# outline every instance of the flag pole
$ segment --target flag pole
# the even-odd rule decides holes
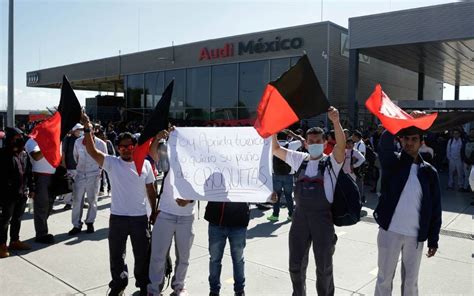
[[[14,77],[13,73],[14,69],[13,61],[14,63],[13,52],[13,23],[14,25],[13,16],[14,18],[13,0],[9,0],[9,16],[8,39],[8,89],[7,93],[8,98],[7,115],[7,126],[14,127],[15,125],[14,99]]]

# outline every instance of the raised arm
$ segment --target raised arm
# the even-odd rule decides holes
[[[334,147],[332,154],[337,163],[341,163],[343,162],[345,158],[345,154],[346,140],[344,132],[340,122],[339,115],[339,113],[337,109],[333,107],[330,107],[328,111],[328,117],[334,125],[334,129],[336,141],[336,145]]]
[[[95,141],[94,141],[92,133],[93,127],[89,120],[89,119],[85,113],[83,113],[82,122],[83,120],[84,130],[84,136],[86,149],[89,155],[97,162],[100,167],[103,167],[104,160],[105,158],[105,154],[97,149],[95,146]]]
[[[155,137],[150,147],[149,151],[149,155],[151,156],[155,163],[157,163],[159,160],[159,153],[158,151],[159,143],[161,139],[165,139],[169,136],[169,132],[172,130],[174,130],[174,127],[171,127],[169,131],[165,130],[160,131]]]

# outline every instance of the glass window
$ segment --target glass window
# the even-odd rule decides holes
[[[187,70],[186,81],[187,81],[186,102],[186,107],[201,108],[210,108],[210,67],[200,67],[198,68],[192,68]]]
[[[236,107],[238,99],[238,94],[237,90],[238,80],[237,64],[228,64],[225,65],[212,66],[211,100],[211,106],[219,108],[222,107]]]
[[[233,120],[237,119],[237,109],[235,108],[212,108],[211,111],[211,120]]]
[[[284,58],[282,59],[275,59],[270,61],[270,81],[273,81],[277,79],[285,72],[289,69],[290,65],[290,59],[288,58]]]
[[[186,112],[186,120],[206,121],[208,121],[210,116],[209,108],[202,109],[194,108],[193,109],[187,108],[185,114]]]
[[[144,84],[144,74],[138,74],[136,75],[127,75],[127,88],[126,92],[127,98],[127,108],[144,108],[144,94],[143,90]]]
[[[173,70],[165,72],[165,80],[164,87],[168,86],[168,85],[173,79],[175,80],[174,85],[170,109],[184,108],[185,97],[186,91],[186,74],[185,70]]]
[[[145,73],[145,82],[146,108],[151,108],[153,109],[161,98],[161,96],[164,90],[164,72],[157,72],[153,73]]]
[[[295,65],[301,57],[292,57],[290,61],[290,63],[291,67]]]
[[[257,115],[257,111],[256,108],[239,108],[238,111],[238,118],[239,120],[246,119],[256,119]]]
[[[254,62],[241,63],[239,66],[239,107],[256,107],[260,100],[264,90],[269,78],[269,61],[258,61]]]

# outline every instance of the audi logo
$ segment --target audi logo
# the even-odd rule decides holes
[[[33,74],[28,74],[27,79],[27,84],[34,84],[38,83],[39,79],[39,77],[38,73],[31,73]]]

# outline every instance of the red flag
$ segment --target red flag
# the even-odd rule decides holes
[[[327,112],[330,105],[322,89],[310,63],[308,58],[305,54],[296,64],[276,80],[269,83],[265,89],[257,109],[257,119],[254,126],[261,137],[266,138],[291,125],[299,120],[312,117]]]
[[[37,125],[33,130],[29,136],[37,142],[43,155],[48,162],[54,167],[58,167],[61,162],[60,143],[59,138],[60,140],[61,128],[61,116],[59,112],[56,112],[54,115]]]
[[[392,134],[397,134],[400,130],[411,127],[415,127],[424,131],[428,130],[432,126],[438,115],[437,113],[429,114],[425,116],[417,118],[414,118],[392,102],[388,96],[382,91],[380,84],[377,84],[374,91],[365,103],[367,109],[379,119],[384,127]]]
[[[48,162],[54,167],[58,167],[61,162],[61,141],[67,133],[74,125],[80,121],[81,115],[81,107],[67,78],[63,75],[63,82],[61,88],[61,97],[57,112],[51,117],[37,125],[30,134],[30,138],[34,139],[38,144],[43,155]]]

